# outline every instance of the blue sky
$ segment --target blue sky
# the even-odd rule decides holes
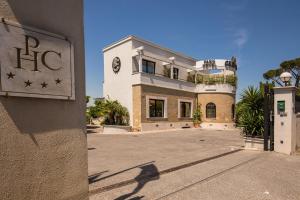
[[[235,55],[238,60],[238,73],[239,79],[238,94],[249,85],[258,85],[259,81],[263,80],[262,75],[266,70],[279,65],[281,61],[300,57],[300,0],[209,0],[205,1],[197,0],[85,0],[85,45],[86,67],[86,86],[87,96],[102,97],[103,62],[102,48],[107,45],[128,35],[135,35],[158,44],[198,59],[230,58]]]

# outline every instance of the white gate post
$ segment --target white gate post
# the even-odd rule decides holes
[[[295,152],[296,148],[296,125],[295,102],[295,95],[296,87],[275,87],[274,90],[274,151],[277,152],[286,154],[290,155]]]

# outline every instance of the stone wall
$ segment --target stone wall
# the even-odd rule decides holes
[[[133,97],[133,119],[129,119],[133,121],[133,130],[136,131],[140,131],[141,129],[141,119],[142,113],[141,115],[142,109],[142,101],[141,97],[142,93],[142,87],[141,85],[137,85],[132,87],[133,93],[132,91]]]
[[[160,122],[164,123],[173,122],[192,122],[192,118],[178,118],[178,99],[183,99],[192,100],[194,106],[193,110],[195,109],[196,101],[196,95],[193,93],[182,91],[169,89],[158,87],[142,85],[133,85],[133,120],[134,128],[138,130],[140,129],[142,123],[156,123]],[[167,118],[151,119],[146,116],[146,96],[159,96],[167,98]]]
[[[46,200],[60,200],[58,199],[71,200],[88,199],[87,162],[87,148],[85,130],[85,84],[83,26],[83,0],[28,0],[24,1],[20,0],[0,0],[0,15],[10,20],[16,21],[22,24],[58,34],[66,36],[74,44],[76,100],[73,101],[15,97],[0,97],[0,178],[1,182],[0,187],[0,198],[7,200],[33,200],[37,199]]]
[[[208,94],[198,94],[198,103],[201,105],[202,119],[203,122],[220,123],[232,123],[235,121],[232,117],[232,105],[235,104],[235,95],[233,94],[219,93],[210,93]],[[210,119],[206,118],[206,105],[211,102],[216,105],[216,118],[214,119]]]

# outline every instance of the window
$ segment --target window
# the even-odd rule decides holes
[[[177,68],[173,68],[173,79],[178,79],[179,73],[179,69]]]
[[[180,117],[185,118],[190,118],[191,116],[191,103],[189,102],[180,102]]]
[[[216,118],[216,105],[213,103],[208,103],[206,106],[206,118]]]
[[[164,117],[164,100],[150,99],[149,100],[149,116],[152,117]]]
[[[146,60],[143,59],[142,62],[142,69],[144,73],[155,74],[155,62],[150,61]]]

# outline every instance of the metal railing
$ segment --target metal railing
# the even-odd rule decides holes
[[[133,74],[139,74],[137,73],[143,74],[147,74],[145,75],[152,76],[163,77],[169,79],[176,81],[186,82],[196,84],[193,82],[189,81],[186,79],[182,79],[178,77],[177,79],[173,78],[174,79],[171,79],[171,77],[165,74],[157,73],[158,72],[152,73],[143,72],[133,71]]]

